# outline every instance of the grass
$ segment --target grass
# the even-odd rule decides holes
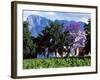
[[[46,68],[54,68],[67,67],[72,67],[85,66],[90,66],[91,64],[91,58],[89,57],[82,57],[84,58],[76,57],[69,57],[67,58],[55,58],[41,59],[24,59],[23,64],[23,69],[33,69]]]

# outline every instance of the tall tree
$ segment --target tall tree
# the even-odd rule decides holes
[[[34,54],[35,53],[36,45],[37,44],[33,44],[33,42],[31,38],[31,34],[28,29],[28,22],[24,21],[23,24],[23,50],[24,58],[31,57],[33,53]]]
[[[86,47],[86,51],[87,50],[86,54],[89,54],[91,45],[91,35],[90,37],[91,31],[91,20],[89,18],[88,23],[89,24],[85,24],[84,28],[86,35],[87,40],[86,41],[86,45],[85,43]]]
[[[56,52],[60,49],[62,55],[63,53],[63,48],[64,46],[68,47],[68,36],[69,38],[68,32],[64,32],[63,29],[63,25],[60,25],[58,21],[54,21],[52,24],[51,22],[50,36],[51,34],[54,41],[54,44],[52,45],[54,49],[56,55],[58,53]]]
[[[68,49],[69,42],[68,44],[69,40],[68,42],[69,36],[69,32],[64,32],[63,29],[63,25],[60,25],[58,21],[53,21],[55,22],[50,22],[50,25],[49,26],[45,26],[44,30],[42,30],[42,31],[38,36],[36,40],[37,45],[40,49],[41,47],[41,52],[39,53],[44,53],[48,55],[44,57],[48,57],[48,56],[51,52],[51,55],[54,51],[55,52],[55,56],[60,48],[61,53],[63,53],[63,48],[65,45]]]
[[[65,31],[69,31],[70,34],[69,39],[69,44],[71,48],[71,52],[74,56],[76,53],[76,49],[81,47],[85,47],[86,35],[84,29],[82,29],[82,27],[79,22],[72,21],[72,23],[71,21],[68,25],[68,23],[64,25]],[[83,27],[84,27],[84,26],[83,25]]]

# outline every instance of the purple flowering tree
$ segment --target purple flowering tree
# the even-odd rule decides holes
[[[85,47],[86,37],[86,35],[84,29],[82,29],[82,25],[78,22],[72,21],[70,22],[69,22],[65,24],[64,25],[64,31],[68,31],[70,35],[70,48],[72,55],[75,55],[75,49],[82,47]]]

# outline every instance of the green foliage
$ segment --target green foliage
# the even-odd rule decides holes
[[[41,33],[37,36],[38,37],[32,40],[35,41],[35,42],[38,47],[39,48],[44,49],[49,48],[49,52],[51,48],[55,53],[56,55],[56,51],[60,48],[64,48],[62,47],[65,46],[68,48],[69,44],[69,32],[64,32],[63,27],[63,25],[60,25],[58,21],[57,22],[56,20],[52,22],[51,20],[49,26],[45,26],[43,30],[42,29]],[[42,53],[42,49],[41,51],[38,53]]]
[[[86,39],[86,44],[85,44],[88,51],[87,50],[87,55],[90,51],[91,45],[91,20],[89,18],[88,22],[89,23],[84,26],[86,35],[87,41]]]
[[[66,59],[62,58],[55,58],[41,59],[24,59],[23,66],[24,69],[31,69],[36,68],[34,69],[43,68],[54,68],[67,67],[72,67],[85,66],[90,66],[91,64],[91,58],[89,57],[82,57],[84,58],[76,57],[68,57],[67,59],[65,58]]]
[[[91,26],[91,20],[89,18],[88,23],[89,24],[85,24],[84,28],[86,29],[84,30],[90,32]]]
[[[31,34],[28,29],[28,24],[25,20],[23,23],[23,47],[24,55],[35,53],[36,44],[33,44],[33,42],[31,38]]]
[[[50,35],[52,35],[55,41],[54,46],[55,44],[55,46],[59,44],[61,39],[60,39],[63,28],[60,24],[59,26],[59,24],[56,20],[55,22],[52,22],[51,25],[50,31]]]
[[[55,22],[50,22],[50,26],[52,27],[47,27],[49,26],[45,27],[45,28],[42,32],[44,35],[49,34],[51,37],[52,35],[53,40],[54,38],[54,42],[53,46],[57,46],[61,44],[62,46],[66,46],[67,47],[68,46],[68,42],[69,36],[68,32],[63,32],[63,28],[62,25],[59,24],[58,21],[53,21]]]

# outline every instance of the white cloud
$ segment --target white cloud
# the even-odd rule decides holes
[[[55,15],[55,12],[48,12],[49,15]]]

